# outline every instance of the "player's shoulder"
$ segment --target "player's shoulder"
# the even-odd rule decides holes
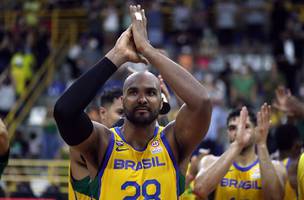
[[[98,122],[94,121],[92,121],[94,129],[95,132],[99,134],[106,135],[108,136],[112,134],[112,131],[104,125]]]

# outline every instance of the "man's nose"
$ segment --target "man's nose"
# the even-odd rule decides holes
[[[146,96],[142,94],[143,95],[140,95],[138,99],[138,103],[143,104],[147,103],[147,101]]]

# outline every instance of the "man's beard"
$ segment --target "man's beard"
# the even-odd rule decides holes
[[[131,111],[125,108],[125,115],[126,119],[130,121],[132,123],[137,126],[145,126],[149,125],[154,121],[156,120],[159,114],[159,110],[151,111],[152,110],[147,111],[149,112],[149,115],[147,116],[141,116],[137,114],[136,113],[136,109],[134,109]]]

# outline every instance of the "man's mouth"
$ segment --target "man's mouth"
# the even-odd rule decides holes
[[[150,109],[147,107],[137,107],[136,106],[135,111],[144,112],[149,112]]]

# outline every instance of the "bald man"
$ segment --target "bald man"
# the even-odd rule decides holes
[[[56,103],[54,110],[54,116],[62,137],[71,148],[81,153],[86,163],[91,179],[98,177],[98,183],[99,193],[92,198],[99,199],[177,199],[184,189],[184,178],[189,158],[193,150],[203,138],[209,127],[211,112],[211,102],[204,87],[189,73],[180,66],[151,46],[146,36],[146,18],[140,6],[130,6],[130,12],[133,26],[126,30],[117,41],[113,49],[108,52],[106,56],[76,81],[60,98]],[[122,64],[128,61],[135,62],[146,62],[147,60],[156,68],[179,97],[183,100],[184,104],[179,111],[175,120],[170,123],[165,127],[159,127],[156,121],[163,104],[161,96],[160,82],[152,73],[148,72],[135,73],[129,76],[124,83],[122,100],[125,119],[123,126],[110,129],[101,124],[91,121],[85,113],[84,110],[99,89]]]

